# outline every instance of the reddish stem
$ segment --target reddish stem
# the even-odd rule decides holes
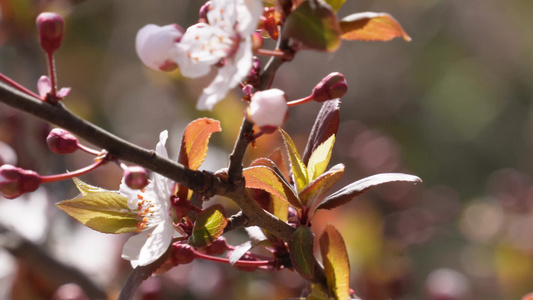
[[[13,80],[1,73],[0,74],[0,80],[1,80],[15,88],[20,91],[38,99],[41,99],[39,95],[35,94],[35,93],[19,84]]]
[[[268,266],[272,265],[274,261],[265,260],[261,261],[254,261],[238,260],[233,264],[234,266],[251,267],[257,267]],[[194,253],[197,259],[198,258],[203,259],[215,262],[225,263],[226,264],[230,264],[229,259],[213,256],[212,256],[198,252],[193,249]]]
[[[49,76],[51,81],[51,90],[50,95],[54,97],[55,99],[56,95],[56,88],[57,90],[56,83],[56,75],[55,64],[53,56],[53,52],[47,52],[47,60],[49,72]]]
[[[88,173],[94,170],[100,166],[106,163],[108,161],[104,158],[100,159],[99,159],[94,163],[86,167],[73,172],[70,172],[61,174],[45,176],[41,176],[41,183],[47,183],[60,181],[83,175]]]
[[[286,104],[289,106],[289,107],[299,105],[304,103],[309,102],[313,100],[313,96],[311,95],[307,96],[307,97],[296,100],[291,101]]]
[[[282,51],[276,50],[258,49],[254,52],[257,54],[260,55],[269,56],[285,58],[285,53]]]

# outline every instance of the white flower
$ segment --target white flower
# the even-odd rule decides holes
[[[284,92],[278,89],[270,89],[268,90],[256,92],[252,95],[250,104],[248,110],[248,115],[253,122],[255,124],[259,127],[268,131],[268,128],[274,129],[284,124],[288,110],[287,99]]]
[[[175,52],[175,60],[184,76],[194,78],[206,75],[214,64],[222,64],[215,79],[203,92],[197,104],[197,110],[211,110],[215,104],[224,98],[229,90],[237,86],[248,74],[252,66],[252,41],[251,36],[255,29],[262,13],[262,0],[212,0],[210,9],[207,15],[208,24],[202,23],[191,26],[184,34]]]
[[[161,27],[153,24],[148,24],[139,30],[136,36],[136,52],[143,63],[147,66],[155,70],[162,71],[171,71],[178,67],[172,58],[172,49],[176,47],[176,43],[179,41],[183,34],[183,29],[179,26],[175,24],[166,25]]]
[[[130,209],[139,211],[139,216],[141,219],[138,224],[138,234],[129,238],[123,249],[122,258],[130,260],[133,268],[147,265],[153,262],[166,252],[169,247],[174,234],[173,220],[170,214],[170,198],[172,191],[173,185],[172,181],[154,172],[151,182],[143,190],[131,190],[123,181],[120,187],[120,193],[128,197],[128,205]],[[160,135],[160,140],[156,147],[156,152],[164,157],[168,157],[167,151],[165,145],[168,135],[168,131],[163,131]]]

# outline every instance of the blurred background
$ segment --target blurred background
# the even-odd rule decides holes
[[[318,237],[327,223],[333,223],[345,237],[350,256],[352,287],[361,299],[519,299],[533,289],[533,106],[533,36],[532,1],[462,0],[348,0],[338,13],[340,17],[363,11],[387,12],[394,16],[413,39],[410,43],[397,39],[390,42],[344,42],[336,53],[302,52],[279,70],[273,86],[284,90],[291,100],[307,96],[318,81],[334,70],[344,74],[350,87],[341,104],[341,122],[331,164],[344,163],[347,169],[336,189],[363,177],[384,172],[404,172],[422,177],[423,185],[389,184],[373,190],[341,209],[319,213],[312,226]],[[66,34],[61,48],[55,53],[59,87],[73,87],[64,104],[77,114],[122,137],[147,148],[154,148],[161,130],[170,130],[169,151],[175,158],[183,129],[193,119],[206,116],[221,120],[223,132],[214,136],[203,168],[214,172],[225,165],[240,125],[244,104],[237,89],[209,113],[194,110],[196,99],[215,74],[196,80],[182,78],[178,72],[158,73],[145,67],[136,56],[134,45],[136,31],[148,23],[163,25],[176,22],[185,28],[195,23],[202,1],[170,0],[0,0],[0,72],[35,91],[37,79],[47,72],[34,21],[39,12],[54,11],[66,17]],[[16,200],[0,199],[0,245],[12,251],[0,251],[0,299],[50,299],[54,293],[77,293],[74,286],[59,287],[66,281],[52,269],[41,266],[10,243],[10,235],[22,236],[53,259],[79,270],[99,288],[115,299],[131,268],[119,255],[127,236],[106,235],[84,228],[53,205],[58,201],[78,196],[72,182],[54,183]],[[282,299],[299,295],[306,283],[291,271],[247,273],[210,262],[194,262],[144,282],[136,297],[146,299],[159,293],[160,299]],[[80,152],[66,156],[52,155],[44,142],[51,126],[0,103],[0,163],[9,163],[49,175],[86,166],[92,158]],[[291,108],[286,128],[302,153],[320,104],[313,103]],[[122,171],[113,164],[81,178],[89,184],[117,190]],[[269,153],[282,144],[278,133],[258,139],[256,148],[250,150],[246,161]],[[229,243],[236,245],[245,241],[241,231],[228,235]]]

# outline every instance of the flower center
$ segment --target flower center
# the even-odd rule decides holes
[[[136,226],[138,233],[148,228],[150,228],[160,223],[161,219],[160,212],[159,213],[160,208],[158,203],[153,197],[147,196],[142,190],[137,196],[138,200],[137,205],[138,216],[139,221]]]

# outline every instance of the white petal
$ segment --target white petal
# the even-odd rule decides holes
[[[237,5],[237,18],[238,22],[237,26],[237,30],[241,35],[245,37],[250,35],[256,30],[259,19],[261,17],[263,10],[263,6],[261,0],[241,0],[238,2],[242,5]]]
[[[39,96],[44,99],[48,93],[50,93],[52,89],[51,85],[51,81],[49,77],[44,75],[40,77],[37,83],[38,93],[39,91]]]
[[[125,184],[124,177],[123,177],[121,181],[121,183],[119,189],[120,194],[121,194],[128,198],[128,207],[132,210],[138,209],[137,208],[137,204],[139,200],[136,196],[141,192],[138,190],[134,190],[130,188]]]
[[[141,249],[144,245],[148,239],[148,235],[151,230],[147,230],[140,233],[129,238],[125,244],[123,248],[122,257],[123,259],[130,260],[133,268],[136,268],[139,264],[139,256]]]
[[[229,64],[221,68],[220,68],[217,75],[213,81],[208,87],[203,90],[203,93],[199,99],[196,108],[199,110],[212,110],[215,105],[225,97],[230,89],[235,86],[230,86],[230,82],[237,70],[234,65]]]
[[[167,222],[168,220],[159,225],[152,231],[151,235],[147,238],[145,243],[140,250],[138,257],[138,265],[143,266],[148,265],[156,260],[164,254],[170,245],[172,239],[172,235],[174,231],[172,224],[172,222]]]
[[[136,37],[136,50],[139,57],[144,64],[152,69],[170,71],[176,67],[171,55],[171,50],[176,47],[176,43],[181,37],[183,33],[182,29],[178,25],[172,24],[161,27],[153,24],[148,24],[139,30]]]
[[[285,93],[278,89],[268,89],[270,90],[256,92],[252,97],[249,110],[251,118],[258,127],[269,126],[277,127],[283,125],[288,108]]]

